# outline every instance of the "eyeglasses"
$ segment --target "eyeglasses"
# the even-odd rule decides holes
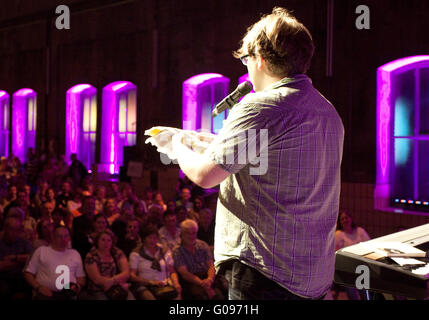
[[[239,58],[243,64],[243,65],[247,66],[248,62],[249,54],[247,54]]]

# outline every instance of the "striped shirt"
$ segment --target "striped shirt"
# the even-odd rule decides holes
[[[344,129],[341,119],[333,106],[313,87],[310,79],[305,75],[298,75],[293,78],[285,78],[262,91],[248,95],[232,109],[220,132],[206,152],[208,156],[231,175],[221,183],[217,207],[214,256],[216,268],[223,261],[235,258],[257,270],[293,293],[306,298],[318,298],[327,292],[332,283],[334,272],[335,248],[335,232],[338,213],[340,190],[340,169],[343,149]]]

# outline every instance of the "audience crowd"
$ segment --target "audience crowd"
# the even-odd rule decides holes
[[[215,275],[213,260],[214,226],[214,213],[207,207],[206,199],[200,189],[185,178],[178,181],[175,198],[164,201],[163,195],[159,191],[147,188],[142,197],[138,197],[132,185],[128,183],[106,182],[97,181],[73,153],[69,166],[63,157],[51,152],[36,156],[35,150],[30,148],[27,155],[27,162],[22,165],[18,157],[0,158],[0,298],[49,300],[56,299],[118,300],[133,299],[226,299],[227,285],[223,278]]]

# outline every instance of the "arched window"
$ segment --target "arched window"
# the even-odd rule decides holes
[[[377,180],[375,192],[375,207],[379,209],[401,211],[429,211],[429,75],[429,56],[415,56],[401,59],[391,62],[379,68],[377,76]]]
[[[26,157],[26,153],[30,147],[35,148],[37,121],[37,95],[35,91],[31,89],[25,88],[19,90],[13,94],[12,113],[12,153],[20,159],[23,163],[27,161]]]
[[[66,94],[66,159],[69,160],[71,154],[75,153],[80,161],[85,165],[87,169],[91,169],[91,167],[95,162],[96,139],[97,123],[97,101],[96,97],[97,89],[88,84],[78,84],[69,89]]]
[[[100,160],[101,164],[99,171],[115,174],[119,174],[119,168],[123,163],[123,148],[126,146],[132,146],[136,144],[137,114],[136,91],[136,86],[130,82],[124,81],[117,81],[110,84],[103,88],[103,98],[102,105],[103,111],[102,115]]]
[[[228,93],[228,89],[230,80],[226,77],[219,74],[211,73],[207,73],[194,76],[183,82],[182,114],[183,128],[189,130],[199,130],[208,132],[217,133],[222,127],[223,121],[227,116],[227,111],[213,119],[211,115],[213,110],[217,103],[221,101]]]
[[[0,91],[0,156],[8,157],[9,151],[9,116],[10,112],[9,103],[9,95],[4,91]]]

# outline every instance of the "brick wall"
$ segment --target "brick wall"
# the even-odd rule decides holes
[[[340,200],[340,210],[345,210],[350,214],[357,225],[362,227],[367,231],[371,238],[375,238],[397,232],[400,225],[406,229],[429,223],[429,216],[414,214],[403,213],[385,212],[374,210],[374,200],[373,196],[374,192],[374,185],[370,184],[350,183],[342,183],[342,188]]]

